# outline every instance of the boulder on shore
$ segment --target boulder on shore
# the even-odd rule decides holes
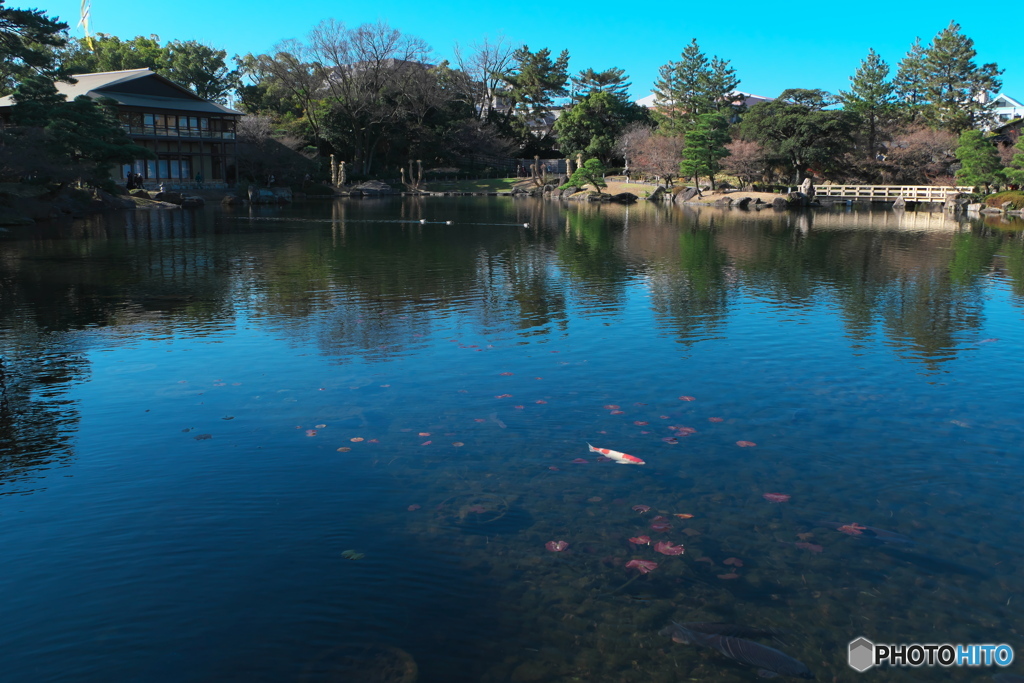
[[[646,198],[647,200],[652,201],[662,200],[666,192],[664,187],[659,186],[651,193]]]
[[[351,196],[381,196],[399,194],[389,185],[380,181],[374,180],[369,180],[353,187],[350,192]]]
[[[698,189],[694,187],[690,187],[676,194],[676,202],[687,202],[692,200],[692,199],[700,194]]]
[[[623,192],[611,196],[608,201],[616,203],[625,204],[635,203],[638,199],[637,195],[629,192]]]
[[[176,192],[165,191],[156,193],[152,198],[155,200],[180,205],[182,201],[182,193]]]

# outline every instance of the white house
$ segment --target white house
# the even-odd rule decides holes
[[[735,91],[732,93],[734,97],[733,105],[738,106],[744,106],[748,108],[756,104],[763,102],[771,101],[775,98],[765,97],[739,91]],[[636,101],[637,104],[646,108],[650,109],[655,107],[656,99],[656,94],[653,93]]]
[[[993,113],[996,119],[997,125],[1016,119],[1024,117],[1024,103],[1013,98],[1001,92],[993,98]]]

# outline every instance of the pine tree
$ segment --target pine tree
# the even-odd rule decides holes
[[[866,154],[868,158],[874,158],[877,152],[879,130],[894,119],[897,109],[894,85],[888,81],[889,65],[871,48],[868,55],[862,62],[855,75],[851,79],[851,88],[849,92],[840,91],[839,99],[847,111],[852,111],[858,115],[866,129],[867,143]]]
[[[922,45],[920,37],[917,37],[911,48],[900,63],[893,83],[898,100],[912,121],[918,117],[920,109],[924,102],[924,55],[925,49]]]
[[[1003,174],[1007,181],[1019,185],[1024,185],[1024,136],[1021,136],[1014,147],[1017,151],[1013,157],[1009,166],[1003,168]]]
[[[960,135],[958,147],[955,152],[955,156],[961,163],[961,168],[956,171],[957,180],[971,186],[977,186],[984,185],[987,193],[990,185],[999,182],[1002,178],[1002,170],[999,155],[995,146],[987,140],[981,131],[973,130],[966,130]]]
[[[612,67],[603,71],[598,72],[591,68],[581,71],[578,75],[571,78],[574,101],[579,101],[594,93],[607,92],[624,102],[629,102],[628,89],[632,84],[627,79],[624,69]]]
[[[699,186],[699,177],[705,175],[709,177],[712,190],[715,190],[715,175],[721,171],[721,160],[730,154],[725,145],[731,140],[728,133],[728,120],[720,113],[707,113],[700,116],[694,128],[687,132],[684,139],[683,160],[680,164],[680,175],[684,177],[693,177],[695,184]]]
[[[701,114],[724,110],[732,105],[735,89],[740,83],[728,61],[714,56],[710,61],[700,48],[695,38],[682,53],[680,61],[668,63],[659,68],[660,77],[654,86],[656,108],[655,113],[663,132],[670,135],[683,134],[695,125]]]
[[[583,165],[576,169],[563,187],[573,186],[578,187],[582,187],[586,185],[592,185],[599,194],[602,194],[601,190],[607,187],[604,177],[606,170],[602,163],[597,159],[588,159]]]
[[[975,61],[976,53],[973,40],[961,34],[959,25],[952,21],[947,28],[937,34],[923,54],[922,65],[924,76],[922,92],[927,103],[923,111],[926,122],[934,128],[942,128],[958,133],[978,126],[990,118],[992,106],[989,95],[998,92],[1002,84],[999,77],[1003,72],[994,62],[978,66]]]

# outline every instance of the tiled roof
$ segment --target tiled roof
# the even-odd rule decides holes
[[[125,106],[183,110],[219,114],[243,115],[242,113],[216,103],[204,100],[187,89],[146,68],[140,69],[73,75],[77,83],[55,82],[58,93],[64,94],[69,101],[81,95],[86,95],[93,98],[108,97]],[[180,92],[180,97],[157,96],[117,91],[116,87],[142,78],[154,78]],[[13,106],[14,102],[12,96],[0,97],[0,107]]]

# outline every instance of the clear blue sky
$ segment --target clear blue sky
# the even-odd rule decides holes
[[[571,73],[587,68],[623,67],[632,80],[635,99],[647,95],[661,65],[678,58],[682,48],[695,36],[704,52],[730,60],[741,80],[740,90],[771,97],[790,87],[819,88],[834,92],[848,87],[850,77],[871,47],[895,68],[917,36],[926,44],[953,19],[961,24],[963,33],[974,39],[979,63],[995,62],[1005,70],[1003,91],[1019,100],[1024,98],[1024,53],[1016,36],[1018,21],[984,5],[939,1],[927,3],[869,0],[853,3],[753,3],[745,1],[695,4],[615,2],[604,0],[560,6],[534,2],[492,4],[459,0],[445,3],[399,0],[383,3],[328,3],[305,0],[272,3],[267,0],[204,2],[193,0],[135,3],[111,0],[92,0],[92,30],[125,38],[156,33],[162,40],[196,40],[227,51],[228,55],[265,52],[282,39],[303,38],[318,21],[332,17],[352,26],[383,19],[399,30],[426,39],[439,58],[451,58],[454,42],[467,45],[484,37],[502,35],[531,48],[569,49]],[[80,36],[78,0],[57,0],[38,8],[71,24],[73,35]],[[27,8],[34,4],[8,0],[7,6]]]

